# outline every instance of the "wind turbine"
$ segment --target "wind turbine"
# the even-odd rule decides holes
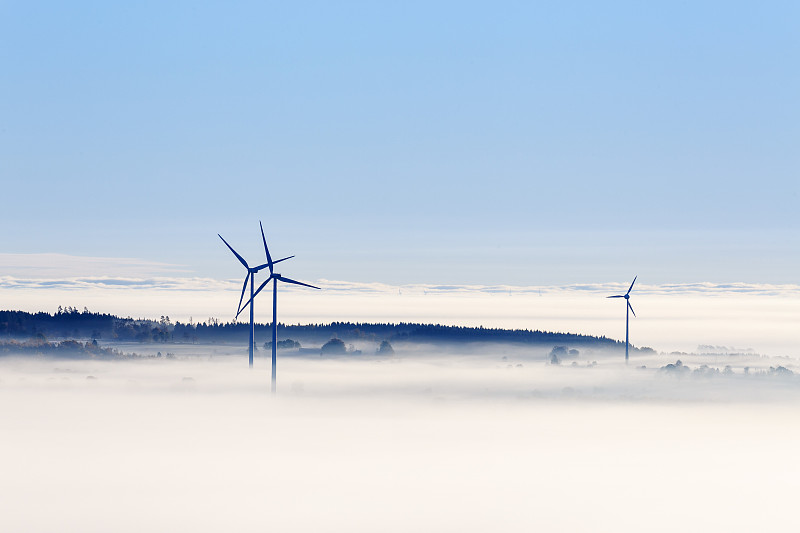
[[[277,287],[279,281],[317,289],[321,288],[285,277],[278,273],[274,273],[273,265],[279,261],[272,262],[264,236],[262,227],[262,236],[268,260],[267,265],[270,271],[270,275],[268,279],[264,281],[254,293],[251,292],[251,298],[244,306],[240,308],[239,314],[250,304],[252,316],[252,304],[253,300],[263,289],[270,281],[273,281],[273,311],[272,334],[272,359],[271,382],[271,393],[276,394],[276,361],[277,339]]]
[[[636,316],[634,311],[630,302],[630,293],[638,276],[635,277],[628,290],[624,295],[616,295],[606,297],[608,298],[624,298],[626,301],[626,335],[625,358],[626,364],[628,363],[629,355],[629,314],[633,313],[634,317]]]
[[[264,268],[268,267],[272,272],[273,264],[282,262],[295,256],[290,256],[273,262],[266,247],[266,243],[261,222],[259,222],[268,262],[264,264],[254,267],[250,267],[245,259],[231,247],[231,246],[222,236],[218,234],[220,238],[242,264],[248,270],[244,282],[236,315],[237,319],[243,308],[241,306],[246,289],[249,281],[251,292],[251,297],[250,304],[254,296],[254,275]],[[250,309],[249,361],[249,367],[253,368],[254,342],[254,311],[252,303]]]

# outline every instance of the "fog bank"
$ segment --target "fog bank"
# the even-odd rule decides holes
[[[7,531],[201,531],[279,529],[297,531],[529,531],[533,528],[576,531],[708,531],[794,530],[800,523],[792,503],[800,468],[794,458],[800,431],[791,421],[798,415],[796,377],[759,374],[777,361],[752,357],[749,375],[737,363],[731,375],[688,374],[680,377],[655,370],[661,356],[639,361],[649,368],[626,367],[612,355],[582,353],[578,360],[546,365],[546,353],[507,349],[492,353],[434,355],[399,351],[394,357],[331,358],[286,356],[279,357],[279,395],[268,394],[268,364],[261,351],[251,372],[240,347],[188,347],[173,360],[92,361],[0,359],[0,427],[4,428],[0,466],[2,470],[0,529]],[[694,370],[718,356],[694,356],[686,364]]]

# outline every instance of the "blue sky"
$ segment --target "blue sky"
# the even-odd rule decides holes
[[[558,284],[625,280],[637,273],[650,283],[711,282],[793,283],[800,268],[798,203],[800,188],[800,7],[794,2],[675,2],[653,5],[636,2],[406,2],[392,6],[371,2],[241,3],[153,2],[119,5],[107,2],[5,2],[0,2],[0,173],[3,191],[1,252],[123,257],[187,266],[200,276],[238,277],[237,265],[216,237],[218,231],[246,254],[260,257],[258,219],[262,219],[275,255],[298,254],[290,272],[298,278],[397,283]]]

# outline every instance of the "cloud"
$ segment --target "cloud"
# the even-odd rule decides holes
[[[511,285],[457,285],[415,284],[395,285],[376,282],[361,282],[323,279],[312,281],[328,292],[337,294],[410,296],[439,295],[525,295],[602,296],[624,293],[629,285],[625,283],[603,283],[589,284],[525,286]],[[80,290],[103,289],[167,290],[184,291],[240,291],[241,279],[222,279],[182,276],[155,276],[147,277],[125,276],[72,276],[44,277],[40,271],[38,276],[0,276],[0,289],[42,290],[55,289]],[[800,285],[790,284],[719,283],[699,282],[695,283],[653,285],[636,283],[635,296],[724,296],[739,295],[800,297]],[[125,263],[123,269],[146,269],[159,263]],[[305,289],[287,285],[281,290],[300,291]],[[91,263],[97,266],[110,263],[94,258],[99,260]],[[174,272],[182,272],[175,266]],[[123,264],[121,258],[117,264]]]
[[[0,278],[0,289],[21,290],[106,290],[110,289],[157,290],[208,291],[230,290],[235,284],[231,281],[223,281],[204,278],[159,277],[149,278],[125,278],[103,277],[48,279],[29,279],[6,276]]]
[[[62,289],[67,290],[118,289],[194,291],[240,291],[241,278],[222,280],[188,275],[193,271],[182,265],[150,261],[134,258],[104,257],[89,257],[50,253],[34,254],[0,253],[0,289],[42,290]],[[626,292],[629,283],[588,283],[564,285],[521,285],[415,284],[396,285],[377,282],[369,282],[320,279],[311,282],[334,294],[371,295],[527,295],[602,296]],[[720,283],[703,282],[651,285],[640,279],[634,288],[636,296],[700,296],[750,295],[763,296],[800,296],[800,284]],[[300,291],[305,289],[287,285],[282,290]]]
[[[591,283],[587,284],[522,286],[516,285],[437,285],[419,284],[393,285],[378,283],[364,283],[321,279],[316,282],[327,290],[353,292],[358,293],[395,294],[461,294],[488,295],[492,294],[513,295],[595,295],[602,296],[623,293],[629,288],[629,283]],[[636,282],[635,295],[660,295],[664,296],[677,295],[684,296],[713,295],[800,296],[800,285],[791,284],[719,283],[704,282],[677,284],[650,285]]]

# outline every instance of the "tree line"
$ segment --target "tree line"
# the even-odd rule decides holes
[[[97,339],[136,342],[172,342],[172,324],[168,317],[163,317],[159,320],[123,318],[108,314],[91,312],[85,308],[80,311],[76,308],[68,307],[59,307],[58,311],[52,314],[44,312],[30,313],[22,311],[0,311],[0,337],[23,339],[39,337],[43,339]]]
[[[146,342],[204,342],[247,342],[249,335],[249,322],[222,322],[214,318],[198,323],[172,322],[168,316],[161,316],[159,320],[127,317],[123,318],[109,314],[91,312],[87,309],[61,308],[54,314],[44,312],[30,313],[22,311],[0,311],[0,337],[29,339],[40,334],[44,339],[99,339],[107,341]],[[508,329],[413,323],[387,323],[334,322],[326,324],[278,324],[278,337],[299,339],[306,343],[324,343],[334,337],[346,341],[370,341],[378,343],[384,340],[395,342],[450,343],[469,342],[588,345],[609,348],[622,346],[622,342],[607,338],[570,333],[523,329]],[[271,324],[255,324],[257,343],[271,339]]]

